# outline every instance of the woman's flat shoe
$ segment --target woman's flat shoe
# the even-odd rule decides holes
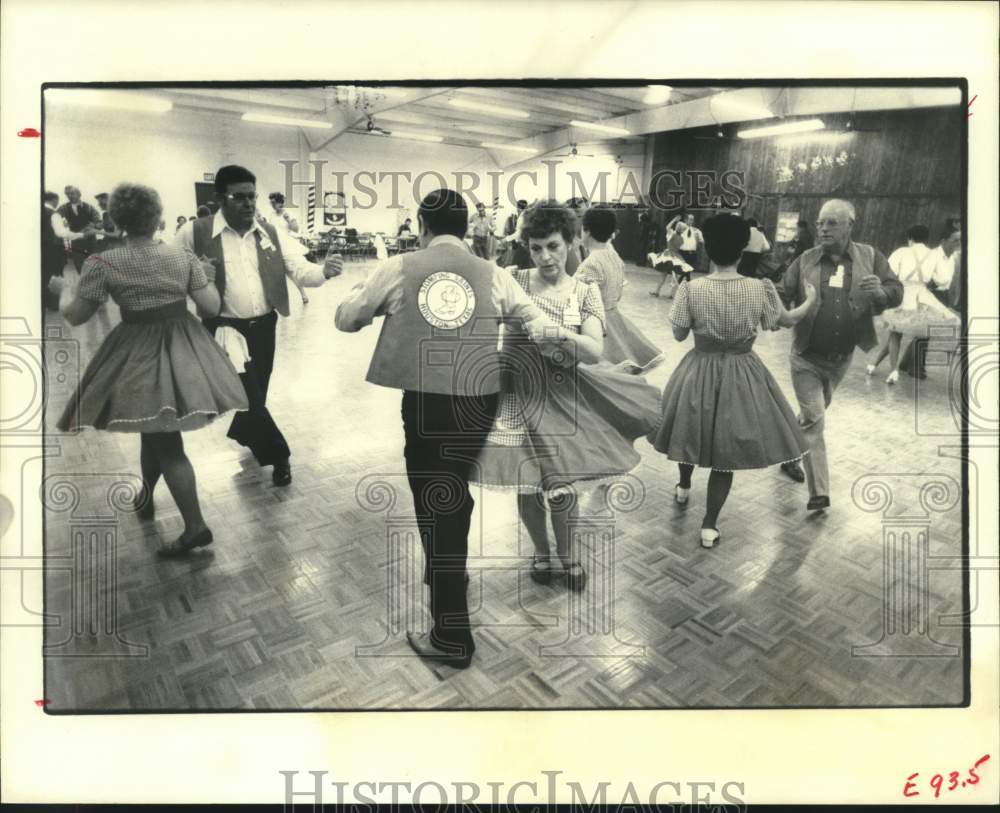
[[[721,537],[719,531],[715,529],[706,529],[702,528],[700,534],[701,546],[705,548],[712,548],[720,541]]]
[[[684,488],[679,485],[675,486],[675,502],[680,505],[686,505],[688,501],[690,492],[690,488]]]
[[[869,364],[866,367],[866,375],[870,377],[873,375],[876,369],[875,365]]]
[[[587,575],[582,566],[579,562],[574,562],[564,566],[564,574],[566,579],[567,587],[574,592],[579,592],[583,590],[586,584],[587,579]]]
[[[897,383],[899,378],[899,370],[893,370],[886,379],[886,384],[893,385]]]
[[[202,531],[186,539],[180,537],[167,545],[162,547],[157,551],[157,555],[163,558],[174,558],[183,556],[190,552],[192,549],[209,545],[213,542],[213,536],[211,530],[207,528]]]
[[[530,573],[532,580],[539,584],[549,584],[552,578],[551,561],[547,558],[540,558],[533,555]]]

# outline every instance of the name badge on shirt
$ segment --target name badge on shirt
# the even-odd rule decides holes
[[[582,319],[577,298],[574,294],[570,299],[563,313],[563,321],[565,326],[570,327],[579,327],[582,323]]]
[[[830,288],[837,288],[842,289],[844,286],[845,270],[843,265],[838,265],[835,273],[829,279],[828,284]]]

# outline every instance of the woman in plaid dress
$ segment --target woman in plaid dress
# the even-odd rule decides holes
[[[664,361],[663,353],[645,337],[635,325],[620,313],[619,305],[625,283],[624,264],[610,242],[618,222],[612,209],[598,207],[587,210],[583,217],[584,245],[589,253],[574,277],[585,283],[594,283],[599,287],[605,311],[606,335],[604,341],[603,358],[627,372],[644,374]]]
[[[535,546],[531,576],[538,583],[548,583],[554,574],[546,527],[551,521],[561,568],[570,589],[582,590],[587,577],[572,546],[570,530],[577,506],[569,485],[614,478],[635,468],[641,459],[633,447],[634,440],[651,432],[658,420],[659,392],[639,377],[627,374],[601,361],[605,316],[598,287],[567,276],[566,263],[576,232],[576,218],[568,208],[552,202],[533,205],[521,218],[521,240],[527,245],[536,268],[511,272],[539,308],[570,336],[534,344],[516,323],[508,326],[504,338],[504,387],[500,410],[479,461],[478,474],[470,479],[484,486],[518,490],[518,510]]]
[[[140,464],[144,485],[134,504],[141,518],[152,517],[154,488],[162,474],[186,524],[183,535],[158,551],[161,556],[176,556],[212,543],[212,534],[201,513],[193,468],[184,451],[181,432],[201,428],[219,414],[248,408],[247,398],[234,366],[198,320],[186,310],[189,293],[202,313],[215,315],[220,307],[220,296],[195,256],[181,247],[156,242],[155,235],[163,214],[159,195],[153,188],[124,183],[115,188],[108,207],[113,221],[128,235],[124,245],[89,257],[83,265],[78,286],[66,285],[62,278],[53,278],[52,289],[60,294],[60,310],[71,325],[80,325],[92,317],[109,296],[120,306],[122,321],[108,335],[89,364],[76,391],[56,425],[64,432],[88,427],[115,432],[139,433],[141,438]]]
[[[769,371],[752,349],[758,330],[792,326],[805,317],[817,294],[808,284],[806,302],[789,312],[784,308],[772,281],[741,276],[736,269],[750,235],[749,224],[734,215],[720,213],[703,224],[705,247],[713,266],[708,277],[679,285],[670,313],[675,338],[681,342],[693,331],[696,345],[675,368],[662,396],[662,423],[648,438],[655,448],[679,464],[680,481],[675,490],[675,501],[683,506],[688,500],[694,466],[710,468],[706,509],[701,532],[701,544],[709,549],[720,539],[716,521],[725,502],[736,470],[761,469],[801,458],[808,448],[794,413]]]

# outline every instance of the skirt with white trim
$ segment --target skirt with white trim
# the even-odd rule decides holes
[[[218,416],[230,411],[247,411],[247,397],[237,372],[224,351],[195,317],[186,311],[181,315],[147,323],[121,323],[110,332],[85,370],[75,394],[70,400],[57,424],[58,429],[70,432],[87,426],[115,432],[136,433],[188,431],[201,428]]]
[[[529,349],[512,375],[507,376],[498,416],[469,481],[489,488],[556,493],[573,483],[612,481],[633,470],[641,462],[633,441],[654,431],[659,421],[659,392],[642,378],[616,369],[606,363],[561,367],[543,360],[533,349]]]
[[[753,352],[705,352],[696,348],[683,358],[673,372],[663,392],[661,424],[648,438],[655,448],[673,461],[723,471],[760,469],[800,459],[809,449],[795,414],[772,375],[759,357]]]

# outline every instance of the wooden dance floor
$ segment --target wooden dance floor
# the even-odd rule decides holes
[[[707,475],[696,471],[690,503],[682,509],[672,499],[677,469],[640,440],[643,463],[623,485],[583,493],[580,531],[589,583],[584,593],[570,593],[559,579],[540,587],[527,577],[532,545],[517,520],[513,493],[477,493],[470,544],[470,604],[478,651],[468,671],[428,665],[411,655],[403,632],[428,627],[420,554],[403,467],[400,393],[364,383],[378,326],[353,335],[339,333],[332,322],[338,300],[374,266],[360,261],[301,305],[292,290],[293,316],[279,321],[278,353],[268,402],[293,451],[293,485],[276,489],[248,452],[225,438],[228,419],[184,437],[215,544],[180,561],[159,560],[155,548],[181,533],[181,519],[163,483],[156,490],[156,520],[141,522],[127,506],[138,481],[138,437],[87,430],[75,437],[51,432],[46,477],[46,687],[50,711],[252,709],[644,708],[953,705],[963,702],[960,439],[947,392],[949,372],[943,352],[920,384],[904,375],[894,388],[883,383],[889,367],[867,380],[860,351],[828,414],[833,509],[823,516],[806,514],[807,491],[776,469],[738,474],[720,520],[721,544],[710,551],[698,546]],[[621,310],[666,351],[667,362],[648,377],[659,388],[692,342],[675,343],[666,318],[671,301],[648,296],[659,275],[631,266]],[[89,325],[71,329],[50,313],[47,327],[79,341],[84,364],[119,316],[110,304]],[[755,346],[795,407],[788,366],[790,330],[762,335]],[[47,425],[51,431],[79,372],[74,367],[50,393]]]

